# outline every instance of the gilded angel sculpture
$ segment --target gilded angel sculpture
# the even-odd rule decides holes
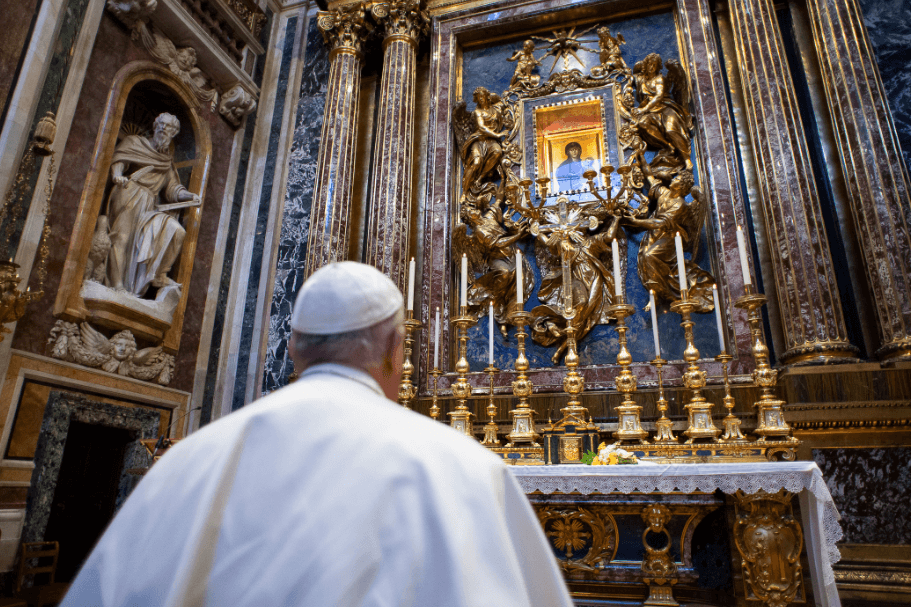
[[[540,66],[541,62],[536,59],[534,55],[535,43],[531,40],[526,40],[523,45],[523,49],[515,52],[507,61],[516,61],[516,68],[513,76],[510,82],[510,89],[519,87],[530,88],[537,86],[540,81],[540,76],[532,73],[535,67]]]
[[[692,117],[686,108],[689,102],[685,74],[678,61],[670,60],[665,63],[668,73],[666,77],[661,74],[661,56],[653,52],[634,65],[633,74],[639,99],[639,107],[629,109],[630,118],[637,128],[642,139],[647,143],[661,148],[651,163],[652,169],[673,168],[692,170],[690,135],[693,125]]]
[[[95,368],[99,367],[108,372],[147,381],[155,380],[162,385],[166,385],[170,382],[174,367],[174,357],[163,352],[161,346],[152,347],[138,350],[135,339],[130,331],[126,330],[121,331],[109,339],[85,322],[79,324],[58,320],[51,332],[48,342],[52,347],[52,357]]]
[[[512,126],[501,98],[483,87],[478,87],[472,94],[477,107],[471,113],[467,111],[465,102],[461,102],[453,108],[453,126],[464,167],[461,204],[470,204],[482,209],[481,198],[494,192],[498,201],[503,201],[503,188],[506,180],[505,170],[501,162],[504,155],[504,147],[502,141]],[[502,182],[499,189],[495,183],[485,179],[495,171]]]
[[[625,40],[622,34],[613,37],[606,26],[602,26],[597,31],[599,39],[599,57],[600,65],[593,67],[591,71],[592,77],[597,78],[605,77],[612,72],[619,70],[624,71],[628,70],[628,66],[622,56],[620,45],[625,44]]]
[[[508,323],[509,308],[516,300],[516,242],[527,235],[527,224],[523,222],[514,222],[500,212],[497,204],[493,201],[483,213],[474,205],[463,205],[460,215],[464,223],[459,224],[454,231],[453,238],[454,259],[460,260],[463,253],[467,255],[469,266],[468,304],[470,313],[477,315],[485,313],[489,302],[493,302],[495,319],[502,327]],[[523,255],[523,291],[528,294],[534,286],[534,275],[529,261]]]
[[[682,237],[684,252],[691,255],[685,262],[689,298],[697,304],[696,312],[711,312],[714,308],[712,285],[716,282],[711,275],[696,264],[699,252],[700,236],[706,215],[707,203],[701,190],[694,186],[693,173],[685,170],[675,174],[668,171],[653,173],[643,160],[641,166],[650,183],[649,197],[655,201],[655,210],[649,217],[641,217],[637,214],[622,217],[621,221],[625,226],[644,229],[648,232],[641,242],[638,254],[638,273],[644,287],[648,290],[654,290],[656,295],[667,301],[679,300],[681,296],[677,276],[677,264],[674,238],[678,231]],[[692,192],[693,202],[686,203],[685,197]]]

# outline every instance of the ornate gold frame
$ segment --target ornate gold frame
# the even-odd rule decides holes
[[[186,235],[182,252],[177,265],[175,280],[185,286],[170,325],[137,311],[115,303],[88,303],[82,298],[83,272],[87,262],[94,228],[104,199],[105,185],[129,94],[138,83],[151,80],[164,84],[182,101],[189,115],[197,148],[197,161],[192,171],[188,189],[199,193],[203,203],[211,160],[211,139],[208,125],[200,114],[198,101],[191,91],[173,74],[159,65],[146,61],[135,61],[124,66],[116,75],[108,97],[107,107],[96,138],[91,169],[86,178],[53,311],[54,315],[73,322],[91,321],[113,329],[129,329],[138,337],[160,343],[168,353],[176,353],[179,347],[200,223],[201,207],[186,210]]]

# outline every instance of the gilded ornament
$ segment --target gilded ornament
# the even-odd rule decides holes
[[[548,506],[537,510],[537,514],[546,535],[558,551],[563,553],[558,563],[566,571],[584,571],[593,572],[603,569],[612,561],[617,549],[617,530],[610,515],[595,509],[580,507],[571,508]],[[575,556],[584,550],[580,557]]]
[[[673,598],[672,587],[677,581],[677,566],[668,553],[672,544],[670,533],[664,528],[671,518],[670,510],[665,506],[660,504],[648,504],[641,513],[642,520],[648,525],[642,535],[642,542],[646,553],[641,565],[643,580],[649,587],[649,596],[643,605],[648,606],[675,606],[679,604]],[[663,534],[665,538],[664,547],[657,549],[653,547],[648,540],[649,534]]]
[[[385,28],[385,35],[384,46],[389,40],[401,39],[416,47],[419,39],[429,32],[429,18],[426,12],[421,9],[419,0],[400,0],[391,2],[381,2],[370,4],[371,15]]]
[[[361,57],[365,40],[370,31],[370,26],[365,19],[365,5],[361,2],[351,3],[329,11],[319,11],[317,18],[317,26],[323,35],[325,42],[332,48],[331,53],[347,52]]]

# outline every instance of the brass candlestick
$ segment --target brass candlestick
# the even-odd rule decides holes
[[[433,378],[432,404],[429,411],[429,414],[432,419],[436,420],[440,415],[441,410],[438,403],[438,379],[441,374],[441,370],[439,368],[435,368],[430,372]]]
[[[741,421],[732,413],[735,405],[735,399],[731,396],[728,366],[733,357],[724,351],[716,356],[715,360],[721,362],[723,367],[724,388],[725,388],[724,406],[727,410],[727,415],[722,421],[724,431],[721,437],[722,441],[738,442],[747,440],[740,430]]]
[[[663,443],[676,443],[677,440],[673,433],[673,422],[665,416],[668,408],[668,403],[664,396],[663,386],[662,367],[668,362],[659,356],[650,362],[655,367],[657,371],[659,390],[659,398],[657,402],[657,408],[661,416],[656,422],[657,432],[654,443],[658,444]]]
[[[416,386],[412,383],[411,378],[414,371],[414,367],[411,361],[413,342],[413,331],[422,327],[422,323],[418,320],[415,320],[413,310],[406,310],[406,318],[404,324],[406,333],[404,343],[404,357],[401,383],[399,389],[398,396],[398,400],[406,409],[410,409],[410,404],[414,397],[417,391]]]
[[[476,323],[476,319],[468,314],[467,306],[460,306],[459,315],[452,319],[452,323],[457,327],[459,343],[459,357],[455,368],[458,375],[457,380],[451,386],[453,395],[457,400],[456,409],[448,414],[451,418],[451,426],[458,431],[470,437],[474,437],[472,429],[471,418],[472,414],[467,407],[467,401],[472,391],[466,376],[470,369],[467,359],[467,349],[468,329]]]
[[[688,411],[688,428],[683,432],[688,438],[687,445],[698,439],[710,439],[714,441],[721,432],[713,423],[711,414],[712,404],[708,402],[702,394],[702,389],[706,384],[706,373],[698,367],[699,352],[694,343],[692,313],[695,309],[695,304],[688,300],[686,291],[682,295],[683,299],[672,303],[671,310],[681,315],[682,319],[681,325],[684,330],[687,346],[684,352],[684,360],[689,364],[683,375],[683,383],[686,388],[693,391],[692,398],[684,408]]]
[[[510,322],[517,327],[517,341],[518,353],[515,363],[515,369],[518,375],[516,380],[512,382],[513,395],[520,399],[516,409],[509,412],[512,419],[512,429],[508,436],[509,441],[505,447],[513,447],[520,443],[531,443],[531,447],[541,447],[535,440],[539,437],[535,431],[533,418],[534,412],[529,405],[528,398],[533,393],[533,384],[528,378],[526,373],[529,368],[529,362],[526,356],[525,347],[526,333],[524,327],[531,323],[532,315],[524,310],[522,304],[515,303],[509,317]]]
[[[753,382],[762,389],[761,397],[755,404],[757,411],[758,425],[755,431],[760,437],[759,441],[764,441],[768,438],[791,438],[791,430],[784,419],[782,409],[784,401],[775,398],[773,393],[777,383],[777,371],[768,364],[769,354],[762,335],[761,317],[760,308],[768,301],[764,295],[752,293],[751,287],[747,284],[746,293],[735,302],[735,306],[748,311],[748,321],[750,326],[752,349],[756,366],[752,374]]]
[[[575,337],[575,327],[571,326],[571,315],[567,320],[567,353],[565,357],[565,363],[568,370],[563,382],[564,391],[569,395],[569,401],[566,407],[561,409],[564,417],[571,417],[576,419],[579,426],[586,425],[587,409],[581,406],[579,396],[584,390],[584,378],[577,370],[579,362]]]
[[[498,446],[499,442],[497,435],[498,427],[494,420],[497,412],[497,408],[494,402],[494,375],[500,370],[496,367],[490,364],[485,370],[489,377],[489,398],[487,410],[489,420],[484,429],[484,437],[482,444],[486,446]]]
[[[635,404],[631,394],[637,390],[637,379],[630,369],[632,357],[627,347],[627,327],[624,319],[633,314],[635,310],[634,306],[628,304],[620,303],[610,307],[609,311],[617,320],[616,330],[618,334],[620,348],[617,358],[617,363],[621,366],[621,370],[615,380],[617,390],[623,394],[623,402],[617,407],[618,419],[618,430],[612,435],[619,441],[635,441],[644,443],[648,433],[642,428],[640,416],[641,407]]]

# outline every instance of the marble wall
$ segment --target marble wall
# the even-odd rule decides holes
[[[316,19],[311,19],[309,23],[299,101],[297,107],[280,238],[274,282],[274,291],[270,312],[269,332],[262,391],[267,393],[285,385],[292,367],[287,350],[287,343],[290,336],[290,315],[296,295],[303,281],[306,259],[306,251],[316,165],[318,155],[329,68],[328,50],[316,25]]]
[[[908,497],[911,493],[911,448],[903,447],[864,449],[859,448],[817,449],[812,450],[813,458],[819,466],[828,488],[842,517],[841,524],[844,533],[843,542],[849,544],[866,544],[911,545],[911,517],[907,505]]]
[[[892,112],[906,164],[911,170],[911,72],[908,68],[911,63],[911,0],[859,0],[870,39],[878,62],[880,73]]]
[[[5,121],[14,87],[21,70],[21,62],[28,42],[34,29],[35,22],[42,4],[42,0],[19,0],[16,11],[0,11],[0,27],[4,33],[0,40],[0,125]]]

